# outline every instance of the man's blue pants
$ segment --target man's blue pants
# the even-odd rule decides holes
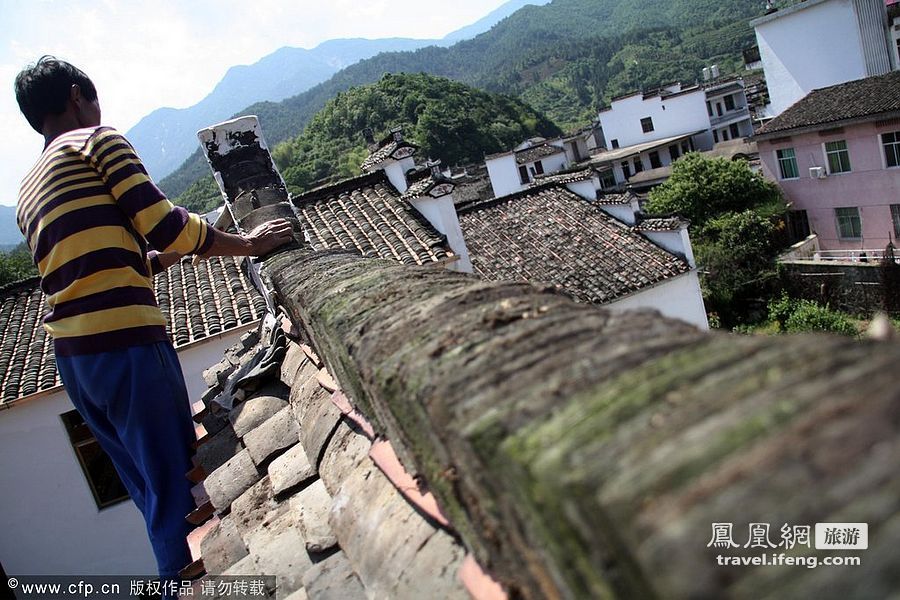
[[[186,474],[191,468],[191,445],[195,438],[186,388],[177,355],[170,342],[159,342],[110,352],[56,358],[58,368],[67,393],[104,450],[111,458],[125,486],[144,517],[161,578],[176,578],[179,570],[191,562],[185,537],[191,528],[184,518],[194,507]]]

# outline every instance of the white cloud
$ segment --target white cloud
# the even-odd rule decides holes
[[[194,0],[190,2],[158,0],[152,3],[129,0],[80,0],[67,2],[0,0],[0,81],[7,82],[0,97],[0,126],[8,138],[0,147],[0,204],[14,204],[19,180],[38,156],[43,143],[19,114],[11,89],[16,72],[43,54],[53,54],[81,67],[97,84],[105,122],[125,131],[154,109],[166,106],[179,108],[192,105],[208,94],[230,66],[252,63],[283,46],[312,47],[329,39],[348,37],[398,37],[437,38],[477,20],[501,4],[503,0],[457,0],[453,2],[412,0],[334,0],[330,2],[303,0]]]

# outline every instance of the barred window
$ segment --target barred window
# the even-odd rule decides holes
[[[120,478],[109,456],[105,453],[79,413],[73,410],[60,415],[77,458],[98,508],[104,508],[128,499],[129,495]]]
[[[895,167],[900,166],[900,131],[885,133],[881,135],[881,139],[885,155],[886,167]]]
[[[849,154],[845,140],[839,140],[825,143],[825,149],[829,173],[842,173],[851,171]]]
[[[793,179],[798,178],[799,174],[794,148],[784,148],[776,151],[776,156],[778,161],[781,179]]]
[[[844,239],[859,239],[862,237],[861,230],[861,222],[858,207],[841,207],[835,209],[835,213],[837,224],[837,230],[839,238]]]

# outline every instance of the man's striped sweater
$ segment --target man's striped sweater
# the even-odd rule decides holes
[[[154,251],[203,254],[213,242],[213,230],[198,216],[172,204],[152,182],[130,143],[114,129],[102,126],[70,131],[52,140],[22,183],[16,217],[42,278],[41,287],[47,296],[50,309],[43,324],[54,338],[55,350],[60,356],[102,352],[166,339],[165,321],[154,296],[152,276],[160,267]]]

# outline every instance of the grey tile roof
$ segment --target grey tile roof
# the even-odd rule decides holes
[[[660,248],[625,224],[608,215],[598,206],[560,186],[545,186],[486,202],[471,204],[459,210],[460,223],[466,239],[469,255],[476,273],[489,280],[521,280],[554,285],[580,301],[595,303],[606,303],[656,283],[689,271],[690,267],[684,260]]]
[[[824,88],[814,90],[788,108],[778,116],[767,123],[757,132],[756,137],[764,136],[778,132],[786,132],[794,129],[830,125],[849,120],[900,113],[900,71],[894,71],[888,74],[856,80]]]
[[[515,154],[517,164],[521,165],[533,162],[547,156],[563,153],[564,149],[548,144],[543,144],[518,151]]]
[[[689,225],[689,221],[683,218],[676,216],[670,217],[651,217],[642,219],[634,228],[635,231],[676,231]]]
[[[193,266],[185,259],[154,278],[156,296],[161,310],[167,319],[169,335],[177,348],[258,320],[265,311],[265,303],[241,270],[238,259],[215,257]],[[60,386],[55,364],[52,341],[41,324],[43,315],[47,312],[46,300],[37,277],[0,289],[0,404],[8,404],[26,396]]]
[[[361,170],[366,171],[370,171],[380,163],[389,158],[400,158],[402,155],[409,156],[419,147],[403,140],[399,141],[391,140],[384,145],[370,153],[361,165]],[[405,152],[398,152],[403,149]]]
[[[373,426],[352,407],[312,348],[282,337],[280,328],[273,338],[260,340],[256,331],[249,333],[225,355],[223,360],[203,373],[209,387],[194,419],[204,427],[194,459],[199,468],[192,471],[196,506],[188,520],[200,526],[187,537],[195,562],[182,572],[183,576],[200,577],[193,585],[201,587],[208,576],[255,573],[274,576],[278,598],[408,598],[417,597],[427,588],[431,597],[463,600],[469,597],[460,578],[465,550],[445,528],[447,521],[428,495],[402,467],[388,442],[374,439]],[[236,383],[257,354],[284,343],[284,357],[263,382],[243,390]],[[223,396],[229,396],[228,410],[221,408]]]
[[[617,193],[604,193],[598,194],[597,203],[603,205],[623,205],[630,204],[634,201],[638,200],[638,197],[633,193],[629,191]]]
[[[564,184],[584,181],[590,179],[595,175],[595,171],[590,168],[585,168],[581,169],[561,171],[553,174],[536,176],[534,182],[530,185],[533,187],[549,184]]]
[[[339,248],[356,250],[366,256],[394,259],[407,264],[425,264],[441,261],[453,256],[445,237],[441,234],[413,207],[398,193],[381,169],[373,173],[350,179],[296,196],[292,199],[305,222],[312,246],[318,250]]]

